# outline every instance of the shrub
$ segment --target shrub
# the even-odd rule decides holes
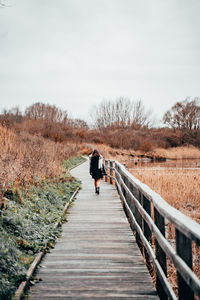
[[[60,228],[56,229],[55,230],[54,225],[57,220],[62,214],[64,206],[80,183],[69,175],[68,171],[66,169],[66,174],[62,174],[62,176],[49,180],[41,180],[39,177],[37,186],[31,186],[24,188],[21,192],[21,196],[23,199],[23,204],[19,202],[19,198],[18,194],[12,191],[8,190],[4,192],[4,196],[6,195],[10,199],[7,210],[1,211],[0,226],[0,299],[10,299],[13,293],[21,280],[25,278],[27,268],[33,260],[35,253],[53,246],[56,238],[60,232]],[[78,162],[83,162],[84,158],[72,158],[69,162],[65,162],[65,165],[75,166]]]

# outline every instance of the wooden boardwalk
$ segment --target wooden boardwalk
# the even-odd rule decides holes
[[[42,262],[42,265],[36,277],[43,279],[30,289],[29,295],[28,299],[38,300],[45,299],[55,300],[64,299],[84,300],[91,299],[124,299],[147,299],[158,300],[152,281],[127,220],[122,208],[120,200],[117,192],[113,186],[102,181],[100,195],[96,195],[94,192],[93,182],[88,172],[88,162],[87,162],[72,170],[72,175],[79,178],[82,182],[82,189],[79,193],[74,205],[70,210],[69,221],[63,227],[62,237],[58,239],[56,246],[50,253],[46,255]]]

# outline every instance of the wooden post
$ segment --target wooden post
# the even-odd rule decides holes
[[[121,183],[121,188],[124,196],[126,200],[126,191],[122,184]],[[123,201],[123,208],[127,217],[128,217],[127,210],[125,205]],[[126,179],[125,175],[121,174],[122,179],[125,184],[126,184]]]
[[[134,202],[132,198],[130,196],[129,198],[129,206],[133,215],[134,215],[135,218],[136,216],[136,207]],[[134,193],[134,187],[132,183],[128,180],[128,186],[129,190],[133,195]],[[130,221],[131,227],[132,228],[130,229],[135,230],[135,227],[132,221],[131,223]]]
[[[124,196],[126,196],[126,193],[124,188],[122,184],[121,183],[121,188]],[[122,173],[121,175],[122,181],[125,182],[125,177]]]
[[[127,194],[128,194],[126,191],[125,187],[124,189],[124,195],[126,199],[128,204],[129,204],[129,198]],[[128,187],[128,178],[125,176],[123,176],[123,180],[126,186]]]
[[[143,229],[144,235],[149,242],[152,243],[152,233],[148,225],[145,220],[142,221],[144,222],[143,225],[144,225]],[[151,216],[151,203],[149,199],[147,199],[143,194],[143,207],[146,212]],[[147,266],[150,271],[151,271],[151,265],[149,255],[145,248],[144,249],[144,253],[146,261]]]
[[[118,166],[119,165],[115,164],[115,168],[117,172],[116,172],[115,171],[115,175],[117,183],[119,183],[119,177],[117,171],[118,173],[119,171]],[[116,186],[117,190],[118,190],[118,186],[116,183]],[[118,192],[119,192],[120,191],[118,191]]]
[[[176,250],[178,255],[186,262],[188,266],[192,269],[192,247],[191,240],[178,230],[176,228]],[[180,300],[189,300],[187,299],[193,300],[194,298],[194,293],[191,288],[187,284],[184,280],[182,276],[177,271],[178,285],[178,295]]]
[[[105,171],[107,172],[108,161],[106,159],[105,162]],[[108,180],[108,176],[105,176],[105,182],[109,181]]]
[[[158,260],[162,268],[162,269],[166,276],[167,274],[167,268],[166,255],[165,253],[160,246],[156,239],[155,238],[156,257]],[[154,206],[154,216],[155,220],[154,220],[156,225],[164,237],[165,237],[165,220],[163,216],[158,212],[158,211]],[[168,296],[165,291],[160,280],[158,275],[156,273],[156,287],[159,297],[163,300],[167,300],[168,298]]]
[[[116,170],[115,172],[116,168],[115,170],[116,166],[116,164],[114,160],[112,163],[113,169],[114,167],[113,173],[113,177],[116,179]],[[115,181],[114,179],[113,183],[116,188],[116,180]]]
[[[134,197],[135,195],[135,188],[133,184],[128,180],[128,187],[130,191],[133,195]],[[136,209],[134,201],[133,202],[132,198],[130,198],[130,207],[133,214],[135,217],[135,209]]]
[[[110,161],[110,177],[111,175],[110,180],[110,184],[114,183],[113,182],[113,179],[111,178],[113,175],[113,169],[112,171],[113,165],[113,161]]]
[[[132,209],[132,200],[129,194],[129,193],[126,192],[126,190],[124,190],[124,195],[126,199],[128,205],[132,212],[133,212]],[[124,181],[129,191],[131,191],[131,182],[130,182],[128,177],[126,176],[124,176]],[[129,219],[128,217],[130,225],[132,229],[133,231],[134,229],[133,222],[131,220],[131,216],[129,216],[131,214],[127,212],[129,211],[127,210],[126,209],[126,213],[127,215],[128,213]]]
[[[136,206],[135,208],[135,212],[136,220],[141,229],[143,229],[143,221],[142,217],[139,212]],[[143,244],[138,233],[136,231],[136,241],[142,254],[143,254]],[[141,192],[139,191],[138,190],[138,195],[137,199],[140,204],[142,205],[143,201],[143,196]]]

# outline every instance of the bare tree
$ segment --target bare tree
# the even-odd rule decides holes
[[[113,127],[113,126],[118,127],[125,127],[130,124],[132,107],[132,104],[130,100],[126,98],[122,97],[121,97],[112,102],[112,100],[102,101],[98,106],[94,107],[91,114],[94,121],[95,125],[98,129]]]
[[[176,128],[183,130],[196,130],[200,128],[200,107],[199,102],[200,104],[200,98],[197,97],[192,100],[189,99],[191,98],[186,98],[185,100],[181,102],[177,102],[174,106],[164,114],[163,121],[166,124],[175,129]]]
[[[121,128],[130,127],[139,128],[144,126],[149,127],[152,122],[150,116],[151,118],[151,111],[146,111],[144,106],[141,100],[134,102],[129,100],[128,98],[120,97],[113,101],[109,100],[101,102],[98,106],[94,107],[91,113],[96,128],[100,129],[105,128],[110,128],[114,127],[117,128]]]
[[[73,128],[82,129],[88,130],[89,127],[88,126],[87,122],[81,119],[71,119],[71,124]]]
[[[67,124],[68,122],[68,113],[65,111],[63,111],[55,106],[55,105],[44,104],[39,102],[36,103],[28,107],[25,112],[25,116],[31,119],[40,119],[47,120],[53,123],[62,123]]]
[[[151,117],[152,115],[152,111],[150,110],[146,110],[144,106],[144,105],[141,100],[134,102],[133,106],[132,121],[132,127],[134,128],[148,127],[148,128],[153,126],[154,122],[153,118]]]
[[[5,126],[7,127],[11,127],[13,124],[22,122],[23,116],[19,108],[20,107],[15,107],[8,110],[4,109],[2,114],[0,116],[0,123]]]

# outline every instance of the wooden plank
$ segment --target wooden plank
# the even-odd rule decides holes
[[[87,163],[73,170],[73,176],[79,177],[82,181],[82,189],[78,195],[75,204],[70,211],[69,220],[63,227],[63,234],[53,249],[47,254],[37,275],[42,280],[30,288],[29,299],[35,300],[40,299],[80,299],[78,300],[97,299],[146,299],[159,300],[148,271],[144,263],[132,232],[122,209],[119,197],[112,185],[102,182],[99,195],[94,194],[93,183],[89,176],[88,167]]]
[[[155,296],[155,292],[149,293],[141,289],[137,291],[130,290],[132,291],[117,291],[115,290],[111,291],[103,290],[105,291],[99,290],[94,290],[90,291],[86,290],[82,291],[83,290],[72,291],[67,290],[61,291],[63,290],[48,291],[44,291],[34,292],[33,295],[40,295],[42,300],[44,296],[45,297],[49,297],[53,296],[56,297],[60,297],[64,296],[68,298],[68,296],[78,297],[82,296],[82,299],[84,299],[84,297],[95,297],[99,296],[104,299],[109,297],[115,297],[117,298],[121,296],[122,297],[136,296],[137,295],[143,296],[143,297],[148,295],[150,298],[151,299],[153,298],[151,297],[152,295],[154,300]]]
[[[126,295],[122,294],[111,293],[106,296],[105,294],[99,293],[97,295],[97,293],[95,290],[94,293],[81,293],[81,297],[80,298],[79,293],[73,294],[69,293],[66,295],[65,293],[53,293],[53,295],[48,293],[46,295],[45,293],[40,296],[43,298],[38,298],[38,294],[36,294],[34,299],[51,299],[55,300],[59,299],[63,299],[67,300],[71,299],[75,300],[76,299],[82,300],[81,299],[104,299],[115,299],[124,299],[128,300],[131,299],[148,299],[155,300],[156,298],[156,296],[152,295],[141,295],[137,294],[133,295],[125,294]]]

